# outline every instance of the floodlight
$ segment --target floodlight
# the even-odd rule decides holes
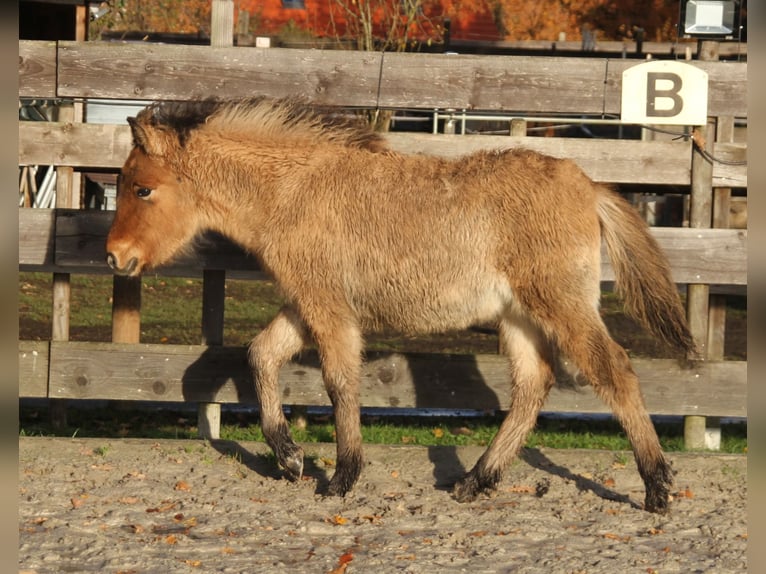
[[[718,38],[722,39],[739,37],[741,0],[681,0],[680,7],[679,32],[680,37]]]

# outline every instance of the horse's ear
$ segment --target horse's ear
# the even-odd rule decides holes
[[[169,150],[173,142],[174,137],[171,131],[161,126],[154,125],[150,122],[142,121],[140,117],[128,117],[127,121],[131,128],[134,145],[142,149],[148,155],[159,156],[165,155]]]

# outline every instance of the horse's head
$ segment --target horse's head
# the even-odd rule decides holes
[[[148,108],[133,118],[128,119],[133,134],[134,146],[122,168],[117,194],[117,210],[106,241],[107,263],[117,274],[136,276],[146,268],[152,268],[166,263],[191,242],[198,230],[194,200],[189,183],[178,172],[176,159],[182,150],[177,132],[169,127],[158,124],[153,118],[152,109]]]

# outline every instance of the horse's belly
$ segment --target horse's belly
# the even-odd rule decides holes
[[[404,332],[434,332],[461,329],[477,324],[496,320],[510,304],[512,300],[512,291],[507,281],[499,279],[482,284],[457,284],[436,285],[431,288],[406,290],[390,289],[377,289],[357,307],[362,324],[368,329],[373,330],[388,327]]]

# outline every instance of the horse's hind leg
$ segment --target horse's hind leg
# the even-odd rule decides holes
[[[287,421],[283,412],[279,394],[278,377],[281,366],[302,349],[307,340],[307,331],[302,321],[292,309],[284,307],[275,318],[252,342],[249,349],[249,358],[260,406],[261,425],[266,442],[274,452],[280,465],[285,471],[288,478],[292,480],[299,480],[303,471],[303,451],[292,439]]]
[[[511,397],[510,410],[489,447],[468,474],[455,485],[453,494],[459,502],[471,501],[482,492],[494,489],[501,479],[503,472],[517,454],[536,423],[537,416],[554,382],[552,348],[544,333],[527,317],[519,313],[515,313],[501,322],[499,331],[511,364]]]
[[[611,338],[596,308],[584,304],[575,306],[557,315],[549,315],[546,323],[556,335],[558,345],[562,353],[568,356],[594,388],[596,392],[610,407],[625,431],[633,449],[639,472],[645,485],[645,510],[664,514],[668,509],[669,493],[673,480],[672,470],[662,451],[659,440],[646,408],[640,391],[638,378],[632,368],[626,352]]]

